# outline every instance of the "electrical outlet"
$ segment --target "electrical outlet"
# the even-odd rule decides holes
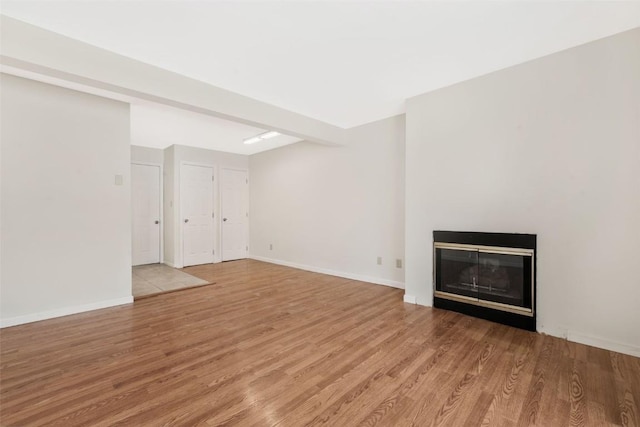
[[[396,259],[396,268],[402,268],[402,259]]]
[[[270,244],[269,246],[269,250],[273,250],[273,244]]]
[[[382,257],[377,257],[377,263],[378,265],[382,265]]]

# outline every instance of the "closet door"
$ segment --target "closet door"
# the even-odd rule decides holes
[[[160,263],[160,238],[161,232],[160,217],[161,171],[159,166],[138,164],[132,164],[131,182],[132,186],[132,265],[138,265]]]
[[[181,221],[183,241],[183,266],[187,266],[211,263],[214,261],[214,221],[213,214],[214,198],[213,167],[182,165],[180,179]]]
[[[248,251],[248,177],[247,170],[221,169],[221,198],[222,220],[222,261],[228,261],[246,258]]]

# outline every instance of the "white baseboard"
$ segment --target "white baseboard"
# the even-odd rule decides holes
[[[566,327],[559,326],[553,327],[539,325],[539,319],[536,325],[536,331],[540,333],[544,334],[563,339],[567,339],[568,331]]]
[[[405,303],[417,304],[417,297],[412,295],[407,294],[405,293],[403,299]]]
[[[133,301],[133,296],[114,299],[76,306],[63,308],[25,315],[8,318],[0,320],[0,328],[3,328],[54,318],[105,308],[132,303]]]
[[[281,265],[304,270],[319,273],[355,280],[376,284],[402,289],[404,289],[404,283],[402,282],[379,278],[343,272],[323,268],[274,259],[258,256],[250,255],[249,258],[265,262]]]
[[[563,326],[553,327],[544,326],[542,327],[538,326],[537,330],[541,333],[563,339],[573,342],[607,350],[625,354],[637,357],[640,357],[640,347],[632,345],[617,342],[587,334],[572,331]]]
[[[162,263],[170,267],[178,269],[184,268],[182,266],[178,266],[178,265],[168,261],[165,261]]]
[[[603,338],[575,332],[568,331],[567,336],[567,340],[573,342],[587,345],[607,350],[625,354],[637,357],[640,357],[640,347],[632,345],[620,343]]]

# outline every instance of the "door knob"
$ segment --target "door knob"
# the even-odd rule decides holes
[[[184,219],[184,223],[188,223],[189,221],[189,219]]]
[[[159,224],[159,221],[157,220],[153,222],[156,224]]]
[[[226,223],[227,219],[228,218],[223,218],[223,222],[224,220]]]

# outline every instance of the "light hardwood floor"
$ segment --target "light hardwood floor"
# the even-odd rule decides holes
[[[252,426],[355,425],[416,426],[530,425],[551,426],[580,425],[638,425],[640,398],[640,359],[532,333],[457,314],[403,303],[400,290],[248,260],[185,269],[191,274],[216,284],[139,300],[134,304],[4,329],[0,336],[0,418],[2,426],[90,426],[231,425]]]

